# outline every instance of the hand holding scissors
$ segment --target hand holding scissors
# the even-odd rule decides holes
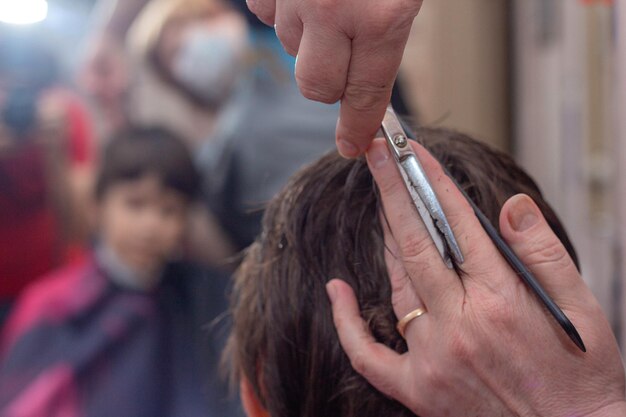
[[[391,261],[394,312],[400,321],[418,309],[424,310],[409,318],[403,329],[409,351],[400,354],[376,342],[361,319],[358,306],[350,287],[340,280],[330,281],[328,290],[341,343],[356,369],[381,391],[395,398],[419,415],[490,416],[494,415],[591,416],[625,416],[624,374],[617,345],[608,323],[560,241],[553,232],[532,200],[523,194],[512,197],[502,207],[499,221],[502,239],[580,329],[588,352],[584,354],[546,313],[533,289],[520,281],[519,274],[502,255],[469,202],[437,161],[421,145],[408,141],[436,195],[463,256],[462,274],[439,261],[441,255],[415,206],[387,139],[376,139],[368,151],[368,164],[380,191],[388,226],[385,231],[386,246],[397,255]]]

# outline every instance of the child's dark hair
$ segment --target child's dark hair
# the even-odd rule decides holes
[[[146,175],[156,175],[164,186],[180,193],[190,200],[196,197],[200,183],[200,176],[194,165],[191,155],[183,141],[165,129],[157,127],[132,127],[115,134],[106,147],[102,159],[100,172],[96,184],[96,198],[101,199],[108,189],[116,183],[123,181],[134,180]]]

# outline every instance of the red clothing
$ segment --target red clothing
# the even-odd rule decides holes
[[[12,154],[0,157],[0,302],[14,299],[29,282],[68,260],[70,249],[61,244],[58,229],[58,224],[49,201],[49,187],[44,166],[44,155],[40,146],[33,143],[26,143]],[[93,135],[88,115],[78,100],[66,93],[59,93],[60,101],[64,103],[68,125],[67,156],[71,167],[93,163]]]
[[[97,254],[78,265],[57,271],[29,286],[22,294],[0,336],[0,417],[21,417],[237,417],[241,415],[236,397],[229,400],[226,386],[218,378],[219,355],[223,348],[228,323],[218,319],[226,311],[228,277],[214,271],[206,271],[181,261],[165,265],[160,285],[147,292],[120,287]]]

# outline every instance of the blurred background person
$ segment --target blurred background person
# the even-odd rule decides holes
[[[94,145],[90,121],[82,102],[64,86],[59,76],[56,58],[30,34],[19,32],[3,24],[0,31],[0,325],[14,300],[26,285],[41,275],[62,264],[80,258],[83,244],[88,234],[88,193],[94,161]]]
[[[234,92],[248,61],[248,26],[243,16],[223,0],[161,0],[152,2],[146,6],[129,29],[127,47],[130,62],[133,66],[133,83],[129,90],[128,113],[130,120],[137,124],[151,124],[158,123],[176,132],[188,141],[190,147],[194,150],[213,134],[213,128]]]
[[[295,170],[333,147],[333,137],[338,107],[311,102],[300,95],[293,77],[294,58],[284,52],[274,32],[250,15],[242,1],[190,0],[134,0],[127,2],[100,0],[96,9],[100,14],[99,23],[92,33],[92,42],[82,74],[92,82],[83,85],[94,95],[104,90],[94,85],[120,84],[119,79],[137,69],[137,60],[120,61],[122,54],[114,53],[99,40],[115,40],[119,52],[139,57],[151,67],[151,76],[180,98],[196,106],[203,103],[213,114],[198,115],[205,128],[190,121],[194,113],[186,110],[184,118],[174,117],[175,111],[167,111],[167,102],[154,99],[155,88],[139,88],[131,77],[127,79],[128,88],[129,118],[175,120],[181,134],[195,126],[191,142],[196,149],[196,160],[203,176],[204,208],[224,232],[225,238],[216,240],[214,233],[198,232],[194,248],[199,249],[199,258],[215,258],[206,239],[210,235],[213,242],[223,241],[221,257],[246,247],[258,233],[263,206]],[[95,71],[96,63],[103,60],[127,69],[103,73]]]
[[[209,332],[207,326],[225,310],[227,277],[213,271],[206,271],[179,258],[190,204],[198,193],[200,179],[184,143],[161,128],[131,128],[115,136],[106,148],[95,188],[99,230],[97,244],[88,258],[78,265],[63,268],[28,287],[13,311],[0,339],[0,416],[150,416],[238,416],[236,403],[230,403],[217,375],[221,345],[218,331]]]

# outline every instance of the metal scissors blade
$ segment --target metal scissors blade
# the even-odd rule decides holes
[[[449,223],[433,189],[419,161],[408,140],[408,136],[391,105],[388,105],[381,128],[391,152],[395,159],[397,165],[406,187],[415,206],[437,249],[448,268],[453,268],[453,259],[458,265],[464,262],[463,256]]]

